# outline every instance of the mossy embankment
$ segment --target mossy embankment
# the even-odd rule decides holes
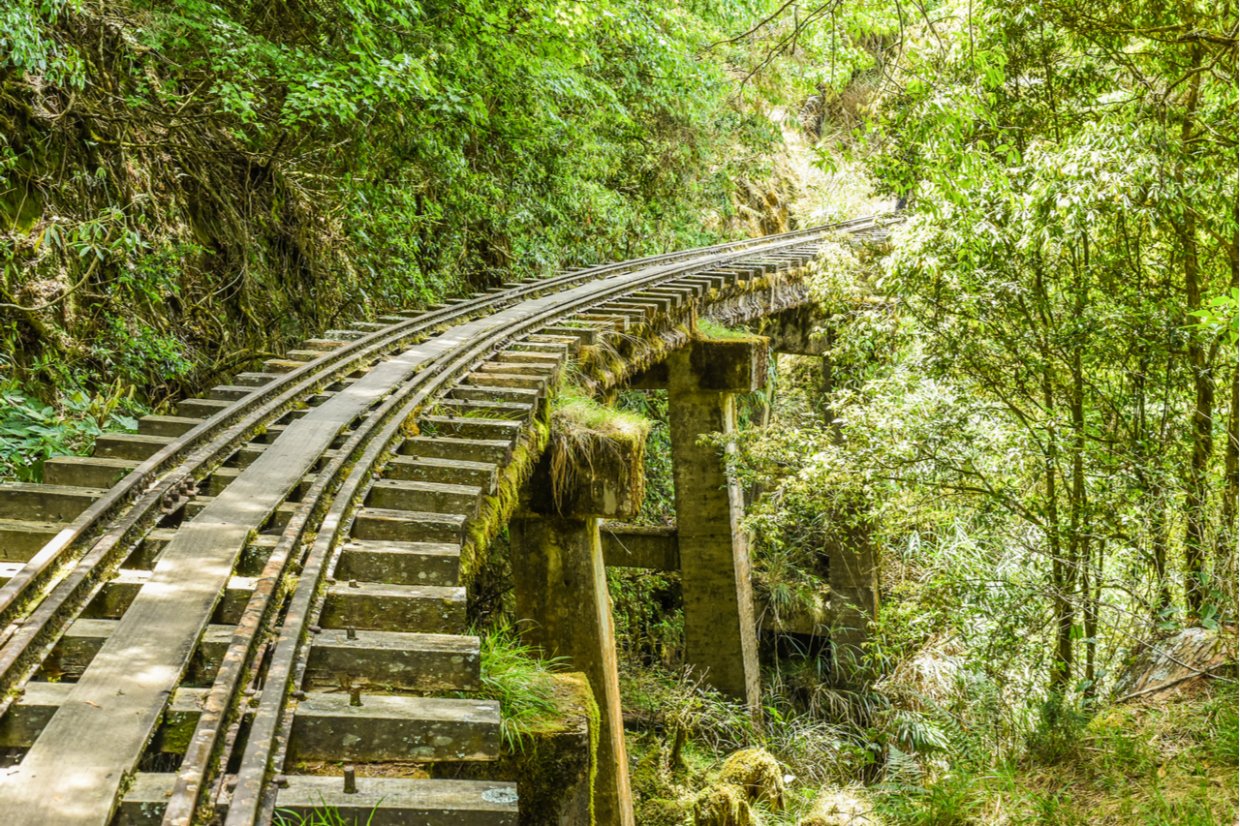
[[[0,476],[37,478],[40,456],[88,448],[96,426],[124,427],[125,417],[201,390],[296,341],[350,321],[565,266],[626,258],[787,227],[775,172],[761,159],[779,140],[759,101],[736,101],[726,55],[701,51],[735,21],[727,9],[658,8],[642,3],[536,8],[517,2],[271,4],[76,0],[20,1],[0,22],[0,388],[5,395]]]

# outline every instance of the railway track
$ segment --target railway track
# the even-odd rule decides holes
[[[393,316],[331,332],[176,407],[176,416],[145,416],[137,433],[101,436],[92,457],[50,460],[43,485],[0,485],[0,747],[9,764],[0,770],[0,807],[6,824],[262,823],[326,806],[373,823],[516,823],[518,796],[513,784],[427,778],[427,764],[494,760],[499,754],[499,710],[493,702],[459,698],[479,687],[478,640],[467,634],[460,558],[482,509],[492,508],[515,452],[538,449],[536,420],[580,343],[669,316],[712,291],[726,290],[773,269],[804,264],[827,232],[880,233],[878,218],[564,273],[554,278],[515,283],[409,316]]]

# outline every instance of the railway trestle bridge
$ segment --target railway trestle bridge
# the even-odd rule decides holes
[[[137,433],[101,435],[91,456],[50,459],[41,484],[0,485],[0,810],[6,826],[221,823],[242,826],[326,807],[373,824],[514,824],[531,805],[514,782],[480,779],[477,771],[435,771],[496,761],[501,751],[499,707],[467,695],[479,688],[479,640],[467,630],[467,587],[498,532],[508,526],[517,612],[531,641],[586,674],[599,709],[594,807],[597,823],[632,824],[606,566],[623,565],[681,571],[688,660],[708,683],[758,709],[757,640],[741,494],[718,451],[699,437],[736,428],[734,395],[761,387],[766,375],[767,338],[711,338],[697,331],[699,317],[734,325],[767,318],[777,346],[810,352],[788,319],[809,301],[804,275],[829,236],[882,234],[883,221],[870,219],[562,273],[552,278],[513,283],[417,312],[335,329],[162,415],[143,417]],[[567,373],[596,398],[620,388],[667,388],[678,522],[674,530],[644,531],[623,525],[640,503],[640,457],[620,457],[549,501],[545,465],[553,400]],[[875,603],[873,560],[856,553],[830,568],[839,644],[853,645]]]

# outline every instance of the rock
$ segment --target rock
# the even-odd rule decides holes
[[[874,813],[868,802],[857,788],[823,789],[815,802],[810,814],[800,821],[799,826],[881,826],[881,822]]]
[[[720,784],[706,790],[700,794],[694,804],[694,826],[756,826],[756,821],[746,797],[745,789],[729,784]]]
[[[1173,689],[1190,690],[1205,682],[1213,675],[1234,674],[1236,665],[1236,640],[1234,629],[1225,633],[1200,627],[1191,627],[1165,638],[1141,645],[1137,655],[1118,680],[1115,691],[1116,702],[1152,697]]]
[[[719,777],[719,783],[732,785],[742,788],[749,803],[764,801],[772,810],[779,811],[784,808],[784,769],[771,754],[764,749],[752,748],[735,752],[726,759]]]

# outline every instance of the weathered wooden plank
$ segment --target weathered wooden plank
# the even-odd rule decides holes
[[[520,434],[522,427],[521,422],[504,419],[493,419],[469,417],[453,417],[438,415],[427,415],[420,418],[419,425],[425,435],[470,439],[512,441]]]
[[[353,525],[353,537],[364,540],[391,540],[409,542],[448,542],[459,543],[463,540],[466,515],[459,514],[396,510],[366,507],[359,509]]]
[[[376,777],[357,777],[357,792],[345,795],[340,777],[292,776],[277,795],[277,809],[299,816],[311,816],[326,809],[338,813],[344,822],[384,826],[513,826],[517,823],[518,793],[516,784],[496,781],[431,780]]]
[[[142,435],[180,437],[202,423],[203,419],[180,416],[154,415],[147,415],[138,420],[138,433]]]
[[[429,698],[395,695],[362,694],[358,706],[347,693],[312,692],[296,706],[289,744],[289,760],[329,759],[365,762],[406,761],[420,762],[493,760],[499,757],[499,706],[494,701]]]
[[[24,562],[29,560],[48,542],[65,529],[65,523],[14,519],[0,519],[0,561],[13,561]]]
[[[502,387],[509,387],[538,390],[542,390],[549,380],[544,376],[493,372],[479,370],[466,377],[465,384],[474,385]]]
[[[70,700],[73,684],[60,682],[29,682],[19,699],[0,720],[0,747],[23,748],[35,743],[51,719]],[[178,745],[184,742],[187,727],[191,730],[200,710],[200,703],[207,689],[183,688],[173,693],[164,722],[167,750],[175,752]],[[4,823],[9,823],[7,811]]]
[[[342,546],[335,574],[338,579],[377,582],[401,585],[433,585],[450,586],[459,583],[460,547],[455,543],[433,543],[354,540]]]
[[[251,532],[260,527],[329,446],[340,431],[415,370],[430,354],[416,347],[382,363],[358,381],[296,421],[194,519],[180,528],[161,554],[150,577],[107,640],[17,768],[0,782],[0,806],[13,826],[107,826],[118,803],[118,792],[135,767],[163,712],[166,702],[186,667]]]
[[[503,419],[526,423],[532,420],[537,409],[536,402],[521,403],[517,402],[482,400],[472,400],[449,398],[439,400],[435,406],[437,412],[448,417],[469,417],[495,419]]]
[[[560,366],[558,362],[544,363],[521,360],[507,360],[506,353],[496,359],[482,364],[477,369],[483,373],[496,373],[533,376],[545,379],[555,375]]]
[[[94,456],[101,457],[142,461],[148,458],[173,441],[173,437],[163,436],[153,436],[123,433],[107,433],[97,437],[94,448]]]
[[[45,484],[19,483],[0,483],[0,518],[49,522],[69,522],[105,493],[103,489]]]
[[[355,630],[323,629],[314,638],[307,665],[306,685],[338,688],[341,674],[360,681],[371,689],[430,691],[475,691],[480,685],[479,638],[462,635]]]
[[[460,587],[410,586],[358,582],[336,583],[329,588],[320,621],[325,627],[430,633],[461,633],[465,627],[465,589]]]
[[[496,490],[498,468],[496,463],[398,455],[392,457],[384,467],[383,473],[386,478],[396,480],[466,484],[475,486],[488,496]]]
[[[223,400],[193,398],[179,401],[175,407],[177,415],[185,417],[208,418],[232,406],[234,402]]]
[[[98,594],[83,610],[82,617],[94,619],[118,619],[126,612],[147,584],[151,582],[152,576],[150,571],[121,569],[114,578],[104,583]],[[255,586],[255,580],[251,577],[234,576],[229,579],[222,597],[216,605],[214,616],[222,623],[234,621],[239,617]]]
[[[451,390],[451,397],[463,400],[494,401],[504,401],[514,403],[527,403],[533,406],[537,404],[541,397],[541,390],[533,388],[507,387],[481,385],[460,385]]]
[[[424,511],[456,513],[472,517],[477,513],[482,492],[478,486],[446,483],[382,479],[375,482],[366,499],[367,505],[377,508],[410,511]]]
[[[251,386],[239,385],[217,385],[208,391],[207,396],[209,399],[226,401],[232,402],[237,401],[255,392],[255,388]]]
[[[415,457],[503,464],[507,462],[512,450],[512,442],[505,440],[487,440],[440,437],[417,436],[405,440],[399,449],[402,454]]]
[[[271,373],[249,371],[240,373],[233,377],[232,384],[250,387],[261,387],[279,378],[279,374]]]
[[[115,484],[140,463],[134,460],[119,459],[100,457],[54,457],[44,463],[44,481],[49,484],[71,486],[91,487],[105,489]]]
[[[41,670],[47,677],[77,679],[98,652],[105,640],[113,634],[118,624],[116,620],[83,618],[75,621],[57,643]],[[197,653],[191,664],[190,679],[201,682],[212,679],[221,658],[232,637],[233,626],[218,624],[209,626],[199,644]]]

